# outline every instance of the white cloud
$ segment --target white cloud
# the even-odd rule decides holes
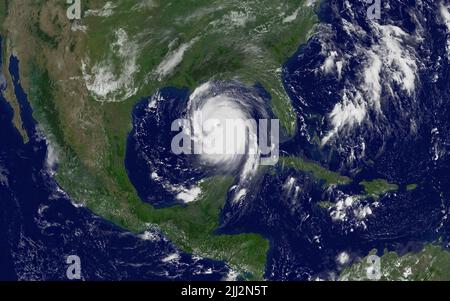
[[[198,39],[194,39],[187,43],[182,44],[176,49],[168,53],[161,63],[158,66],[155,71],[160,81],[166,77],[172,74],[174,70],[182,61],[185,53]]]
[[[119,72],[115,72],[115,67],[113,59],[111,57],[94,65],[89,72],[85,61],[82,62],[82,70],[87,89],[94,97],[97,101],[106,102],[117,102],[124,101],[135,94],[138,91],[134,84],[134,76],[139,70],[137,63],[138,48],[137,44],[129,40],[129,38],[125,30],[121,28],[115,32],[115,40],[111,47],[111,51],[119,60]]]

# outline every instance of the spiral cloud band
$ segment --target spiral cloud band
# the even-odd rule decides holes
[[[213,167],[225,172],[240,172],[240,183],[250,180],[256,173],[259,165],[273,165],[277,163],[279,154],[278,148],[279,140],[279,121],[271,118],[269,123],[269,116],[264,106],[264,99],[253,90],[248,89],[234,83],[208,82],[197,88],[190,96],[185,118],[174,121],[171,127],[172,131],[181,131],[173,139],[171,144],[172,152],[176,154],[197,155],[201,165],[208,167]]]

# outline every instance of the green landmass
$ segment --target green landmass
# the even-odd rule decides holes
[[[364,188],[366,194],[373,197],[378,197],[385,193],[398,190],[398,185],[390,183],[387,181],[383,179],[373,179],[375,180],[367,181],[363,181],[360,183]]]
[[[0,35],[3,39],[4,31],[4,29],[3,24],[7,15],[7,1],[5,0],[0,0]],[[3,46],[1,50],[2,52],[1,54],[2,58],[2,62],[0,62],[3,65],[5,65],[6,60],[5,56],[6,52],[6,50],[4,46],[4,42],[3,40],[2,46]]]
[[[410,253],[400,256],[394,252],[386,252],[380,258],[380,281],[450,281],[450,252],[437,245],[429,244],[424,247],[419,253]],[[344,281],[361,281],[372,280],[367,277],[367,271],[371,266],[368,262],[368,258],[364,258],[345,269],[340,273],[339,280]],[[377,251],[373,251],[368,255],[374,255]]]
[[[324,186],[337,185],[343,185],[351,183],[351,179],[347,177],[331,171],[321,166],[317,163],[310,161],[308,161],[298,157],[280,157],[279,163],[282,168],[293,168],[305,172],[312,174],[316,179],[324,181]]]
[[[214,235],[214,230],[218,225],[219,215],[230,180],[215,180],[214,185],[209,180],[202,184],[203,198],[187,206],[157,209],[141,201],[129,180],[124,165],[126,140],[131,127],[131,110],[141,97],[152,95],[160,88],[168,86],[188,87],[191,91],[203,82],[216,79],[237,80],[247,85],[259,84],[272,96],[271,105],[286,133],[292,135],[296,128],[294,111],[281,82],[281,66],[310,35],[317,20],[312,7],[306,5],[307,1],[289,0],[281,3],[274,1],[203,0],[169,1],[149,0],[141,1],[123,0],[115,1],[91,0],[83,1],[83,17],[81,21],[68,21],[66,15],[67,3],[56,0],[18,0],[12,1],[0,0],[0,21],[3,25],[2,32],[8,43],[7,56],[14,54],[21,60],[20,73],[22,83],[34,110],[34,116],[48,137],[50,145],[58,155],[59,168],[55,177],[63,189],[77,202],[85,204],[90,210],[122,227],[137,233],[147,230],[150,224],[156,225],[183,250],[202,256],[225,261],[247,279],[262,279],[268,242],[256,234]],[[88,87],[88,78],[106,74],[101,84],[117,87],[101,97]],[[14,96],[8,85],[6,93]],[[169,72],[158,72],[169,66]],[[16,108],[15,121],[20,119]],[[319,169],[318,174],[325,173]]]
[[[3,27],[1,26],[3,23],[6,17],[7,13],[7,1],[5,0],[0,0],[0,33],[3,32]]]
[[[335,203],[328,201],[320,201],[322,202],[318,202],[317,205],[318,207],[323,209],[327,209],[327,210],[334,207],[335,205]]]
[[[289,0],[282,3],[266,0],[255,1],[223,0],[150,1],[149,5],[136,9],[137,1],[123,0],[115,6],[113,15],[107,17],[85,16],[85,22],[88,28],[96,28],[87,36],[87,44],[90,54],[91,67],[106,62],[113,64],[119,71],[124,59],[116,56],[109,59],[110,45],[119,29],[125,29],[130,41],[136,44],[137,50],[136,59],[140,68],[135,77],[136,83],[146,82],[146,85],[136,85],[141,95],[151,95],[159,88],[167,86],[187,87],[193,90],[202,82],[213,79],[238,80],[249,85],[260,84],[272,95],[272,108],[286,132],[292,135],[296,127],[296,118],[295,113],[281,81],[281,67],[300,45],[308,38],[317,19],[312,7],[306,6],[307,1]],[[187,47],[181,62],[174,67],[173,71],[162,77],[155,71],[169,55],[177,52],[183,46]],[[97,1],[91,0],[88,5],[90,9],[99,9],[105,5],[105,1]],[[290,16],[296,16],[287,22],[284,20]]]
[[[411,191],[415,190],[418,186],[417,184],[409,184],[410,185],[407,185],[406,189],[408,190],[406,191]]]

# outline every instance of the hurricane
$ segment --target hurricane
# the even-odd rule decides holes
[[[279,130],[278,123],[268,122],[272,115],[268,105],[268,98],[260,87],[248,87],[236,81],[209,81],[199,86],[189,96],[186,90],[163,89],[151,98],[143,100],[142,104],[135,109],[135,121],[134,132],[130,141],[137,150],[137,157],[143,159],[142,165],[148,167],[151,175],[151,181],[167,193],[172,194],[172,199],[193,199],[200,194],[198,184],[203,178],[219,175],[228,175],[236,178],[236,184],[231,189],[230,198],[235,202],[244,199],[249,188],[257,177],[262,160],[262,154],[271,153],[276,143],[273,134]],[[149,143],[158,142],[158,146],[149,147]],[[167,131],[167,135],[155,135],[150,133],[163,133]],[[259,140],[266,134],[271,138]],[[138,168],[130,167],[133,172]],[[184,175],[179,177],[179,171]]]

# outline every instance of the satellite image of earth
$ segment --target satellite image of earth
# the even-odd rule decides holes
[[[29,0],[0,0],[0,280],[258,280],[281,281],[349,280],[450,280],[450,0]],[[213,120],[256,120],[260,123],[238,123],[237,132],[243,132],[244,143],[234,143],[222,126],[213,123],[207,131],[199,116]],[[269,154],[261,150],[261,120],[272,120],[270,128]],[[213,139],[234,146],[231,152],[214,153]],[[181,152],[173,151],[180,139],[192,143]]]

